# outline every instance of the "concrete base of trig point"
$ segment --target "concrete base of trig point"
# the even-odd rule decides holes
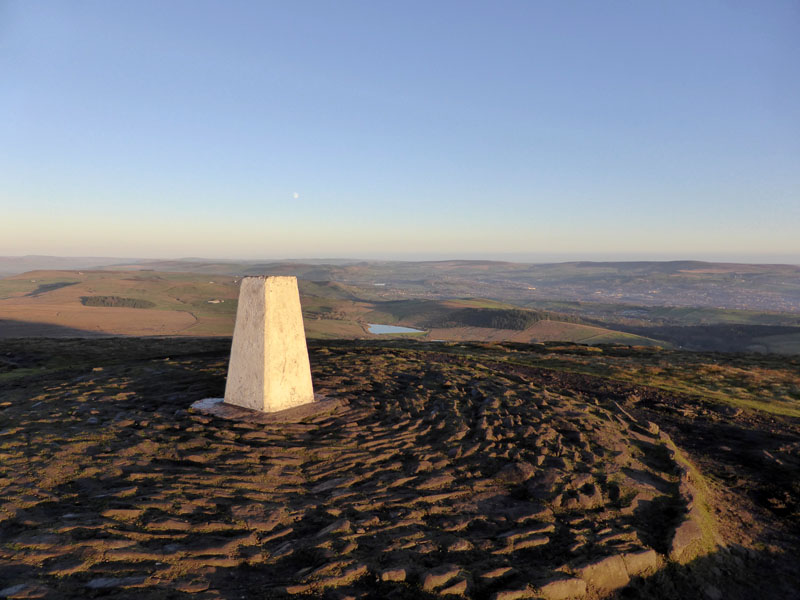
[[[263,424],[278,423],[311,423],[328,418],[344,410],[349,405],[346,400],[326,397],[317,395],[315,402],[302,405],[279,411],[268,413],[248,409],[225,403],[222,398],[207,398],[194,402],[191,406],[191,410],[207,415],[235,421]]]
[[[315,401],[296,277],[245,277],[241,283],[240,292],[224,399],[224,403],[269,413],[283,410]]]

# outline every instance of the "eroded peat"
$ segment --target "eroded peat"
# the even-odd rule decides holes
[[[295,595],[416,598],[461,595],[473,598],[563,598],[637,594],[667,598],[691,590],[740,598],[763,585],[751,577],[767,559],[757,552],[757,537],[737,537],[716,502],[718,491],[693,465],[694,458],[714,469],[706,454],[685,453],[679,424],[658,407],[678,400],[660,392],[586,376],[546,371],[502,360],[501,346],[335,343],[311,344],[314,385],[321,394],[342,400],[341,408],[293,423],[262,424],[216,418],[186,410],[195,399],[221,395],[228,358],[225,340],[126,340],[109,340],[11,341],[4,344],[0,422],[0,590],[43,597],[290,597]]]

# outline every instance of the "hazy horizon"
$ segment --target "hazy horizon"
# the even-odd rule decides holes
[[[800,149],[799,4],[786,0],[760,5],[719,1],[658,4],[509,2],[497,5],[479,3],[257,2],[26,2],[11,0],[0,5],[0,64],[3,70],[0,135],[6,149],[0,164],[0,254],[165,257],[193,256],[518,257],[640,257],[800,261]]]
[[[716,263],[765,264],[777,264],[800,265],[800,255],[764,255],[760,256],[722,255],[698,256],[682,255],[672,256],[637,254],[527,254],[499,253],[479,255],[464,253],[436,254],[414,253],[382,255],[378,253],[369,255],[357,256],[292,256],[288,255],[272,256],[180,256],[140,255],[134,256],[68,255],[30,254],[16,255],[0,255],[0,259],[51,258],[70,260],[91,259],[161,261],[181,261],[272,262],[302,262],[347,261],[430,262],[455,260],[512,262],[538,264],[576,262],[669,262],[692,261]]]

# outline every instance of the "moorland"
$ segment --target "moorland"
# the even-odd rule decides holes
[[[771,355],[700,353],[656,348],[558,343],[426,343],[413,340],[310,340],[313,379],[325,409],[280,420],[247,414],[223,418],[191,408],[195,401],[223,394],[230,338],[107,337],[95,339],[3,339],[0,345],[0,593],[10,598],[291,598],[575,598],[797,598],[800,585],[796,560],[800,547],[800,363],[797,359]]]
[[[435,263],[286,262],[269,264],[193,261],[101,264],[15,271],[0,280],[0,598],[408,598],[466,597],[481,600],[597,598],[797,598],[800,585],[800,321],[797,267],[695,263],[643,263],[532,265],[462,261]],[[240,278],[254,274],[297,275],[318,403],[276,415],[208,411],[193,403],[223,394]],[[420,332],[391,336],[370,334],[369,324],[402,325]],[[22,266],[50,266],[39,257]]]
[[[231,335],[236,308],[238,279],[249,274],[298,275],[307,334],[311,338],[371,338],[369,323],[407,326],[421,330],[419,339],[446,341],[504,341],[531,342],[559,340],[589,344],[612,343],[735,352],[766,352],[792,354],[800,352],[800,267],[785,265],[745,265],[683,261],[662,263],[566,263],[542,265],[480,261],[451,261],[418,263],[341,261],[337,263],[312,262],[248,263],[191,260],[135,262],[100,268],[89,269],[25,271],[0,278],[0,336],[39,335]],[[30,260],[19,263],[18,269],[34,264]]]

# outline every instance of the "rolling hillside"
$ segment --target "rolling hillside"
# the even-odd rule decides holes
[[[44,336],[159,335],[231,336],[238,298],[238,278],[232,276],[148,271],[33,271],[0,280],[0,337]],[[419,300],[415,299],[383,301],[373,288],[342,284],[337,282],[300,280],[300,288],[307,335],[311,338],[373,338],[368,329],[368,323],[397,324],[422,329],[421,340],[530,341],[558,340],[585,343],[616,343],[640,345],[669,345],[645,337],[580,323],[576,317],[552,312],[527,310],[507,303],[481,299]]]

